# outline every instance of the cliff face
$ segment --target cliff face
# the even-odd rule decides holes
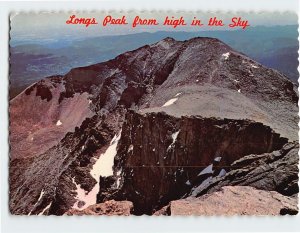
[[[176,41],[170,37],[159,42],[124,53],[109,61],[85,67],[75,68],[65,75],[46,78],[28,88],[21,94],[10,101],[10,209],[13,214],[61,215],[72,210],[80,211],[103,200],[132,200],[135,214],[150,214],[172,200],[187,196],[198,186],[206,183],[216,176],[223,176],[232,170],[234,161],[251,154],[256,156],[278,150],[288,141],[298,140],[298,95],[295,85],[277,71],[264,67],[251,59],[235,51],[217,39],[207,38],[196,38],[186,41]],[[289,173],[280,175],[288,180]]]
[[[180,198],[190,190],[194,185],[208,182],[209,178],[230,170],[232,162],[248,154],[260,154],[280,149],[288,140],[281,137],[270,128],[260,123],[244,120],[216,119],[217,118],[188,117],[176,118],[163,113],[151,113],[143,115],[132,111],[127,113],[122,129],[122,135],[118,145],[118,152],[115,158],[114,169],[116,180],[115,187],[117,191],[112,197],[129,200],[134,203],[136,214],[150,214],[156,209],[172,200]],[[100,195],[106,191],[102,189],[102,184],[100,181]]]

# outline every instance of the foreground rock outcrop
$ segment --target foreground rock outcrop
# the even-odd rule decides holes
[[[165,207],[161,210],[155,213],[155,215],[209,215],[207,216],[216,215],[279,215],[283,215],[287,214],[294,215],[298,213],[297,198],[286,197],[274,191],[265,191],[246,186],[223,186],[220,191],[215,192],[196,198],[190,198],[173,201],[171,201],[169,205]]]
[[[66,211],[66,215],[105,215],[110,216],[117,215],[128,216],[132,213],[133,209],[133,205],[132,202],[126,201],[117,201],[111,200],[106,202],[92,205],[82,210],[75,210],[73,209],[67,212]]]

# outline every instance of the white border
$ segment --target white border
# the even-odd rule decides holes
[[[13,11],[15,12],[24,10],[33,12],[44,11],[79,10],[181,10],[206,10],[215,11],[219,10],[228,11],[236,11],[240,10],[247,11],[291,11],[299,13],[299,7],[298,0],[222,0],[197,0],[186,0],[182,1],[169,0],[150,0],[146,1],[138,0],[109,0],[104,1],[80,2],[63,1],[40,2],[36,1],[30,2],[0,2],[0,49],[1,53],[0,60],[0,98],[1,102],[0,109],[1,118],[0,123],[1,179],[1,232],[5,233],[12,232],[32,233],[39,232],[57,232],[70,233],[83,232],[87,233],[94,232],[129,232],[133,233],[140,232],[151,232],[155,233],[162,232],[232,232],[236,231],[240,232],[267,231],[300,231],[300,213],[295,217],[288,216],[280,217],[194,217],[150,217],[145,216],[139,217],[90,217],[86,216],[82,217],[57,217],[53,216],[49,217],[39,217],[35,216],[29,217],[11,216],[8,212],[8,118],[8,51],[9,13]]]

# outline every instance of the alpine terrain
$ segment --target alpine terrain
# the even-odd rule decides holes
[[[228,46],[218,39],[201,37],[180,42],[168,37],[157,43],[124,53],[109,61],[93,65],[71,69],[67,74],[48,77],[35,83],[11,100],[9,109],[10,119],[10,212],[17,215],[85,215],[229,215],[238,214],[263,215],[298,214],[297,201],[298,189],[298,98],[297,87],[284,75],[275,70],[265,67]]]

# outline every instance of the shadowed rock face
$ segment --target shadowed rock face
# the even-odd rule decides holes
[[[143,115],[131,111],[127,113],[122,129],[122,136],[119,142],[118,153],[115,159],[115,174],[120,173],[120,180],[116,178],[121,185],[115,184],[117,192],[112,196],[122,200],[126,198],[134,203],[136,214],[151,214],[153,210],[159,208],[172,200],[179,198],[191,190],[193,184],[203,182],[214,174],[218,174],[223,169],[227,172],[234,161],[248,154],[260,154],[279,149],[286,143],[288,139],[282,138],[271,129],[263,124],[244,120],[236,120],[194,117],[187,117],[177,118],[161,113],[155,113]],[[102,201],[101,196],[106,190],[102,188],[102,184],[100,181],[100,192],[99,201]]]
[[[45,80],[41,80],[40,82],[33,85],[25,90],[25,94],[28,95],[29,95],[33,92],[32,91],[36,90],[36,96],[40,96],[42,100],[45,99],[48,101],[50,101],[52,98],[52,93],[49,86],[45,85]],[[58,76],[58,79],[61,83],[61,79],[60,81]],[[56,87],[55,85],[54,87]]]
[[[81,209],[89,204],[96,204],[96,196],[99,191],[97,202],[115,197],[119,200],[132,200],[135,206],[135,213],[150,213],[166,204],[173,199],[188,195],[193,187],[197,187],[211,176],[211,169],[214,176],[231,170],[231,164],[246,155],[268,153],[281,148],[286,142],[298,139],[297,92],[293,83],[276,71],[265,67],[232,49],[217,39],[207,38],[196,38],[186,41],[175,41],[169,37],[157,43],[127,52],[107,62],[73,69],[66,75],[46,78],[32,86],[10,101],[10,141],[11,145],[10,170],[10,209],[13,214],[28,214],[61,215],[71,209]],[[107,150],[115,137],[122,129],[121,138],[117,147],[113,176],[99,178],[90,173],[94,165]],[[141,201],[146,203],[144,210]],[[199,174],[206,168],[206,172]]]
[[[265,191],[246,186],[225,186],[219,191],[204,195],[198,198],[189,198],[173,201],[171,201],[169,205],[154,214],[157,215],[173,215],[171,216],[180,215],[180,216],[187,215],[204,215],[208,216],[215,215],[223,215],[227,216],[236,215],[283,215],[287,214],[294,215],[298,213],[297,200],[298,199],[284,196],[274,191]]]

